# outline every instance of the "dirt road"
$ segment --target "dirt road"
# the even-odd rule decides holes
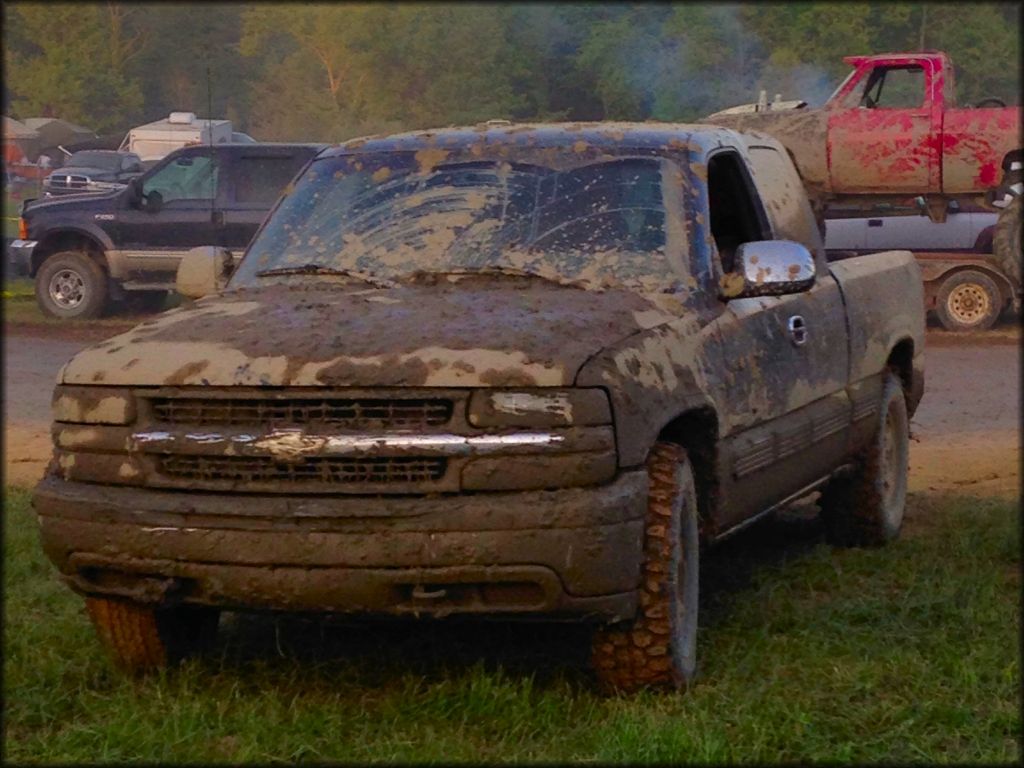
[[[976,495],[1018,496],[1020,492],[1020,334],[995,331],[964,337],[930,331],[926,355],[926,393],[912,424],[911,473],[911,491],[955,492]],[[4,402],[6,483],[31,486],[40,476],[49,457],[49,403],[57,370],[72,354],[96,340],[56,338],[57,330],[51,327],[46,335],[9,328],[5,341]]]

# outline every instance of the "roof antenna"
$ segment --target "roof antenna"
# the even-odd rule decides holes
[[[219,246],[221,242],[221,236],[223,220],[223,215],[218,216],[216,208],[217,186],[218,174],[216,153],[213,145],[212,116],[212,80],[209,56],[209,51],[207,51],[206,73],[207,89],[207,129],[212,173],[211,178],[210,221],[214,231],[214,245]]]

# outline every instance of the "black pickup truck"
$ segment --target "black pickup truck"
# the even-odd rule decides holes
[[[106,194],[70,195],[57,199],[28,201],[23,205],[18,238],[9,247],[16,269],[34,278],[37,303],[47,315],[67,319],[99,316],[113,300],[129,300],[139,308],[161,306],[168,291],[173,289],[177,267],[184,254],[193,247],[213,245],[241,254],[285,186],[325,145],[243,143],[183,147],[117,192]]]

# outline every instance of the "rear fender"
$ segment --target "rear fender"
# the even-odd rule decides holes
[[[850,382],[857,382],[877,374],[886,368],[890,353],[899,343],[909,339],[915,351],[924,349],[925,318],[923,281],[919,265],[910,251],[885,251],[830,263],[830,270],[840,286],[847,311],[850,346]]]

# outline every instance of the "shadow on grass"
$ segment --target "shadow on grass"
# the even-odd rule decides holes
[[[589,671],[589,644],[594,625],[537,621],[506,621],[464,618],[371,620],[309,615],[226,612],[222,617],[217,645],[212,653],[225,668],[259,665],[344,665],[352,676],[365,685],[381,685],[398,674],[414,673],[430,681],[439,681],[480,668],[515,677],[527,677],[542,686],[563,680],[587,689],[593,686]],[[824,540],[815,507],[809,505],[762,521],[704,552],[701,570],[701,626],[706,629],[726,619],[733,605],[754,585],[759,574],[805,556]]]

